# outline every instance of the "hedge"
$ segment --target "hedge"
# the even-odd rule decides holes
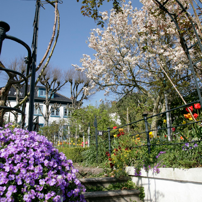
[[[81,153],[84,151],[85,151],[89,148],[76,147],[72,148],[64,147],[58,147],[57,150],[58,148],[59,152],[63,152],[67,158],[67,159],[71,159],[74,162],[81,162],[83,161],[83,157]]]

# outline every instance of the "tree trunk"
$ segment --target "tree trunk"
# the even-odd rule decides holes
[[[16,105],[20,104],[19,103],[19,88],[17,87],[15,88],[16,92]],[[18,119],[18,112],[17,111],[13,114],[15,114],[15,122],[17,125]]]
[[[49,122],[49,118],[50,114],[49,109],[49,105],[50,103],[48,95],[49,97],[49,93],[50,89],[48,88],[46,88],[46,99],[45,103],[46,109],[44,118],[45,122],[45,126],[48,126]]]
[[[48,126],[49,120],[49,104],[46,103],[46,110],[44,120],[45,118],[45,126]]]
[[[6,106],[7,96],[8,98],[8,93],[12,85],[10,81],[11,80],[9,80],[6,85],[5,87],[1,88],[0,93],[0,106]],[[2,118],[4,118],[4,114],[5,114],[7,110],[3,109],[0,109],[0,127],[2,127],[4,123],[4,119]]]
[[[4,122],[3,116],[4,118],[5,110],[4,109],[0,109],[0,127],[2,127]],[[5,102],[2,100],[0,100],[0,106],[5,106]]]

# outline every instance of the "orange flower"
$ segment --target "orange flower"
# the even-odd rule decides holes
[[[182,141],[184,139],[181,135],[180,138]]]
[[[184,114],[184,117],[188,119],[193,117],[191,115],[189,112],[188,114]]]
[[[123,132],[123,128],[121,128],[120,127],[119,132]]]

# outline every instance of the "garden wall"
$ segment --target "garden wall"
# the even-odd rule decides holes
[[[135,177],[134,167],[127,167],[126,172],[132,177],[132,181],[139,185],[144,187],[145,193],[145,202],[202,202],[202,168],[181,169],[165,168],[160,168],[160,173],[153,173],[153,170],[146,171],[142,169],[141,172],[141,176]]]

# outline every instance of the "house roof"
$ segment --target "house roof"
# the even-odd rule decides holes
[[[57,103],[55,102],[63,104],[72,103],[72,100],[56,92],[50,102],[53,103]],[[45,98],[41,97],[38,96],[38,92],[39,88],[41,90],[45,90],[45,87],[43,86],[36,86],[35,89],[34,94],[34,98],[35,102],[41,102],[45,101]],[[16,98],[16,91],[14,87],[11,87],[10,92],[9,90],[8,100],[15,100]],[[20,90],[20,99],[23,99],[25,94],[25,86],[23,86]],[[28,90],[30,87],[31,86],[28,86]],[[29,98],[28,99],[29,101]]]

